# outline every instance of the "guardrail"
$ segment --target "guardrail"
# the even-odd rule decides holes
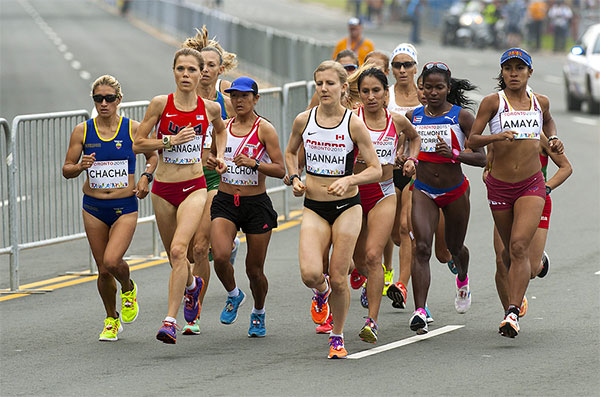
[[[85,238],[85,234],[81,213],[81,191],[86,175],[67,181],[62,177],[61,168],[67,150],[71,132],[77,124],[90,118],[90,114],[85,110],[64,112],[15,116],[11,127],[5,119],[0,119],[0,128],[4,139],[0,139],[0,154],[3,160],[0,166],[0,220],[2,225],[0,254],[10,254],[10,290],[1,293],[45,292],[43,290],[24,290],[19,288],[19,251]],[[299,81],[278,87],[259,90],[260,96],[256,111],[271,122],[276,128],[282,152],[288,142],[293,120],[298,113],[305,110],[314,89],[314,82]],[[160,244],[150,199],[139,202],[138,223],[153,222],[153,256],[158,257]],[[279,180],[267,178],[267,194],[281,194],[285,218],[289,219],[290,212],[289,201],[291,190]],[[119,109],[120,114],[133,119],[142,120],[148,106],[149,101],[123,102]],[[145,158],[139,155],[135,171],[138,178],[145,167]],[[90,254],[89,270],[83,273],[70,273],[88,275],[96,271]]]

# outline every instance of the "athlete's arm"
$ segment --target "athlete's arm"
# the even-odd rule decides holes
[[[150,190],[149,187],[149,181],[147,175],[142,175],[138,180],[134,192],[139,199],[142,199],[146,197]],[[157,166],[158,160],[158,156],[157,151],[153,151],[144,153],[145,160],[145,168],[143,173],[148,173],[153,174]],[[131,136],[134,137],[140,124],[139,122],[130,119],[131,132]]]
[[[233,106],[229,97],[224,96],[224,100],[225,108],[228,118],[229,116],[230,115],[234,115],[235,113]]]
[[[485,167],[487,162],[484,147],[478,147],[471,150],[464,150],[460,152],[456,160],[469,165],[481,167]],[[459,124],[469,143],[472,136],[472,130],[474,122],[474,117],[467,109],[461,109],[458,116]]]
[[[395,125],[397,133],[403,132],[405,143],[407,138],[409,141],[409,157],[416,158],[420,152],[421,142],[420,136],[408,118],[403,115],[392,112],[392,119]],[[415,171],[415,165],[413,160],[407,160],[404,162],[403,171],[403,175],[408,176],[412,176]]]
[[[271,159],[271,163],[261,162],[258,168],[258,171],[268,176],[279,178],[283,178],[285,175],[285,167],[282,153],[279,144],[277,133],[273,125],[263,119],[260,124],[258,132],[259,140],[265,145],[267,153]]]
[[[85,122],[84,122],[77,125],[74,129],[70,138],[69,146],[62,170],[63,176],[68,179],[78,177],[82,172],[90,167],[95,160],[95,153],[81,156],[83,151],[83,145]],[[80,163],[79,161],[80,157],[82,157]]]
[[[213,126],[213,144],[215,147],[216,158],[215,159],[215,170],[220,174],[224,173],[227,168],[224,158],[225,149],[227,141],[227,136],[226,127],[221,117],[221,106],[216,102],[204,100],[207,114],[208,117]]]
[[[338,179],[328,187],[328,193],[341,196],[346,192],[349,186],[366,184],[378,181],[382,174],[381,166],[377,155],[374,148],[369,134],[364,123],[356,115],[351,115],[350,122],[350,134],[354,143],[358,148],[367,166],[363,171],[357,174],[346,176]]]
[[[550,112],[550,104],[549,100],[546,96],[539,94],[534,94],[538,100],[542,108],[543,114],[543,131],[546,137],[549,138],[557,135],[556,125]],[[554,152],[561,155],[564,151],[564,146],[562,142],[559,138],[553,138],[549,143],[550,152]]]
[[[567,157],[564,153],[559,154],[551,151],[546,137],[542,136],[540,142],[543,149],[557,166],[558,168],[554,175],[546,181],[546,185],[550,187],[553,190],[559,186],[571,175],[573,170],[570,162]]]
[[[298,160],[298,152],[302,142],[302,134],[308,122],[309,111],[304,111],[296,117],[293,123],[292,130],[285,152],[285,162],[288,175],[299,175]],[[299,178],[295,178],[292,180],[293,192],[295,196],[301,196],[305,192],[306,187]]]
[[[486,181],[487,176],[491,170],[493,162],[494,154],[494,152],[493,145],[489,145],[486,149],[487,149],[486,158],[486,165],[482,174],[482,177],[485,185]]]
[[[162,96],[157,96],[152,99],[146,112],[143,120],[138,127],[135,135],[134,136],[133,150],[135,154],[149,152],[159,149],[161,149],[165,147],[162,140],[148,137],[157,123],[167,103],[167,96],[161,95]]]
[[[482,100],[475,119],[470,130],[469,141],[469,146],[471,149],[480,148],[497,141],[510,140],[514,140],[514,135],[510,132],[502,132],[497,134],[483,135],[482,134],[488,123],[496,114],[499,104],[498,94],[494,93],[487,96]]]

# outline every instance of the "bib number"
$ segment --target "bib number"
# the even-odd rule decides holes
[[[420,136],[421,140],[421,152],[427,152],[432,153],[436,152],[436,146],[438,142],[438,134],[450,148],[451,146],[452,148],[451,131],[450,125],[446,124],[440,125],[419,125],[415,126],[416,129]]]
[[[91,167],[87,170],[89,185],[92,189],[107,189],[124,188],[128,187],[128,160],[114,160],[110,161],[95,161]]]
[[[515,139],[533,139],[540,140],[541,126],[539,112],[531,111],[513,111],[509,112],[504,112],[500,114],[501,132],[509,131],[513,132]]]
[[[195,135],[193,140],[184,144],[174,146],[170,149],[163,149],[163,160],[165,163],[178,164],[192,164],[201,162],[202,146],[202,135]]]

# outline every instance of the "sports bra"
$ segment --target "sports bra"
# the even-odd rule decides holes
[[[499,104],[497,112],[489,122],[490,134],[496,134],[506,131],[511,131],[515,132],[515,139],[530,139],[539,140],[543,125],[543,119],[542,110],[536,97],[532,92],[528,92],[530,99],[530,109],[526,111],[517,111],[512,108],[504,92],[504,91],[498,92],[499,100]]]

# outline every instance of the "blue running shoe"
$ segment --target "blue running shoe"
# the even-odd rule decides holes
[[[434,322],[434,319],[433,319],[429,310],[427,306],[428,305],[425,305],[426,319],[426,323],[429,324]]]
[[[248,332],[248,337],[265,337],[266,332],[265,323],[265,313],[261,314],[251,313],[250,326]]]
[[[448,263],[447,261],[447,265],[452,274],[458,275],[458,271],[455,264],[453,259],[451,259]]]
[[[238,237],[236,236],[234,240],[234,246],[230,255],[230,262],[233,266],[235,263],[235,262],[238,251],[240,245],[240,241]]]
[[[240,288],[238,297],[229,297],[227,298],[225,307],[222,312],[220,318],[221,323],[226,324],[231,324],[235,322],[237,318],[238,314],[238,310],[241,305],[245,302],[245,295]]]
[[[367,290],[366,281],[361,288],[361,293],[360,298],[361,304],[363,308],[368,308],[369,307],[367,295]]]
[[[176,329],[177,325],[168,321],[163,321],[163,326],[159,330],[156,336],[156,338],[164,343],[169,344],[176,344]]]
[[[184,311],[184,317],[187,323],[193,323],[198,319],[200,312],[199,296],[204,286],[204,282],[202,278],[194,276],[196,282],[196,286],[195,290],[190,292],[186,287],[184,298],[185,302]]]

